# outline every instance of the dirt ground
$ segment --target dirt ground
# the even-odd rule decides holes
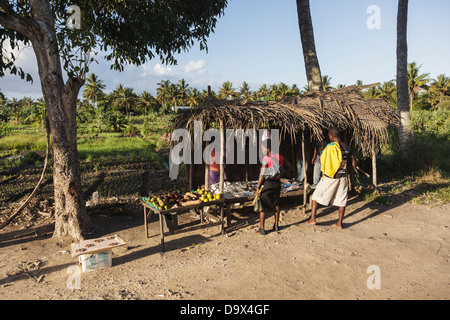
[[[377,206],[366,203],[356,197],[349,200],[343,230],[336,229],[337,213],[334,208],[320,208],[316,226],[303,225],[309,215],[309,211],[304,215],[291,203],[283,203],[284,214],[279,233],[271,232],[264,236],[255,233],[259,222],[258,216],[247,209],[233,211],[233,220],[225,235],[221,235],[218,226],[200,228],[195,212],[180,216],[181,229],[171,235],[166,235],[166,253],[161,252],[158,219],[152,215],[149,227],[150,238],[145,239],[142,208],[138,206],[125,207],[120,210],[102,210],[92,215],[95,231],[88,237],[93,238],[117,234],[127,242],[127,247],[114,249],[112,268],[86,273],[80,272],[76,258],[71,258],[68,249],[71,239],[52,239],[52,221],[45,217],[29,228],[11,225],[0,232],[0,299],[53,300],[70,300],[74,299],[99,300],[107,299],[120,300],[244,300],[391,299],[450,299],[449,239],[450,223],[448,206],[432,207],[420,206],[404,200],[390,206]],[[271,229],[273,216],[266,220],[266,230]]]

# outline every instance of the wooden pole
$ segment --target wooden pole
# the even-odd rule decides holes
[[[205,160],[205,190],[209,190],[209,174],[210,170],[209,166],[206,162]],[[209,144],[209,142],[206,142],[206,146],[210,145]],[[208,161],[209,159],[209,155],[207,155],[208,157]]]
[[[224,187],[224,177],[225,165],[224,161],[225,157],[225,142],[226,144],[225,137],[225,130],[222,118],[220,121],[220,139],[221,137],[220,146],[220,176],[219,189],[219,193],[223,195]]]
[[[304,181],[303,192],[303,213],[305,216],[306,212],[306,207],[307,199],[306,201],[307,189],[307,182],[306,169],[306,165],[305,160],[306,162],[305,155],[305,146],[304,131],[302,131],[302,150],[303,168]]]
[[[377,186],[377,169],[376,152],[376,147],[374,144],[372,151],[372,176],[373,184],[376,190]]]
[[[147,215],[147,211],[145,206],[143,206],[144,212],[144,219],[145,231],[146,239],[148,239],[148,224]]]
[[[247,150],[247,139],[245,136],[244,140],[244,144],[245,160],[245,181],[248,182],[249,180],[249,150]]]
[[[194,166],[192,162],[189,166],[189,191],[193,190],[194,188],[193,184],[194,174]]]
[[[191,137],[191,141],[190,158],[190,162],[191,162],[189,166],[189,191],[193,190],[194,188],[194,184],[193,186],[194,180],[194,151],[193,153],[194,145],[194,138],[192,133]]]
[[[160,231],[160,239],[161,243],[162,251],[165,252],[164,233],[164,230],[163,217],[161,213],[159,215]]]

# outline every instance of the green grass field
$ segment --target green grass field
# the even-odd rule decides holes
[[[96,121],[89,123],[80,124],[78,130],[78,148],[82,174],[83,189],[87,200],[96,190],[102,198],[145,195],[148,188],[148,183],[143,177],[148,177],[149,173],[163,169],[168,162],[167,154],[168,142],[162,138],[170,131],[170,116],[148,117],[131,117],[127,127],[121,132],[114,132],[110,130],[98,130],[103,125]],[[10,125],[7,134],[0,138],[0,202],[12,202],[20,200],[32,191],[39,178],[44,160],[46,145],[46,137],[39,126]],[[51,164],[40,192],[42,194],[52,194]]]

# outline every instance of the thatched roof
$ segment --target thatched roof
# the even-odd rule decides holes
[[[399,117],[389,104],[384,99],[364,99],[359,88],[355,86],[351,86],[328,92],[312,92],[299,97],[280,101],[258,102],[227,100],[210,100],[200,107],[183,111],[179,114],[174,123],[174,128],[184,128],[192,130],[195,121],[201,121],[205,127],[217,125],[219,120],[223,121],[225,127],[231,129],[242,129],[279,128],[282,134],[288,134],[294,137],[301,131],[308,131],[312,138],[319,139],[323,134],[323,130],[335,126],[351,133],[356,145],[360,148],[364,155],[370,155],[373,147],[383,141],[387,141],[389,125],[399,125]]]

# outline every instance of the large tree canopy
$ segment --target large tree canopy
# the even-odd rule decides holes
[[[190,48],[198,41],[201,49],[206,49],[206,39],[214,29],[218,18],[222,15],[227,4],[227,0],[76,0],[70,2],[59,0],[0,0],[0,78],[8,71],[31,81],[31,77],[15,64],[17,57],[16,48],[21,45],[32,45],[37,61],[40,81],[45,102],[52,141],[53,163],[53,178],[55,193],[55,236],[70,236],[81,240],[90,226],[90,220],[86,213],[85,202],[81,187],[81,178],[77,147],[76,102],[79,92],[85,81],[89,65],[94,59],[95,50],[104,51],[106,59],[111,62],[111,68],[122,71],[125,64],[139,65],[158,56],[164,63],[172,64],[176,62],[174,55]],[[64,84],[63,69],[67,72],[67,79]]]
[[[115,0],[74,0],[70,1],[0,0],[0,36],[2,56],[0,63],[0,76],[4,75],[5,70],[25,77],[26,70],[22,70],[14,65],[15,55],[11,52],[6,52],[4,45],[5,41],[9,41],[12,49],[16,48],[20,40],[26,44],[35,36],[35,31],[43,26],[36,19],[37,11],[45,11],[44,5],[48,5],[54,22],[54,26],[57,39],[57,48],[65,64],[65,68],[68,73],[77,73],[86,71],[69,67],[76,66],[73,60],[77,58],[73,49],[87,53],[97,48],[106,52],[106,59],[112,62],[111,68],[122,71],[125,63],[139,65],[150,59],[157,57],[164,63],[172,64],[176,62],[173,54],[188,50],[198,41],[201,49],[207,49],[207,38],[214,29],[218,18],[222,15],[227,4],[227,0]],[[80,28],[67,28],[68,19],[76,12],[70,10],[70,6],[78,6],[80,10]]]

